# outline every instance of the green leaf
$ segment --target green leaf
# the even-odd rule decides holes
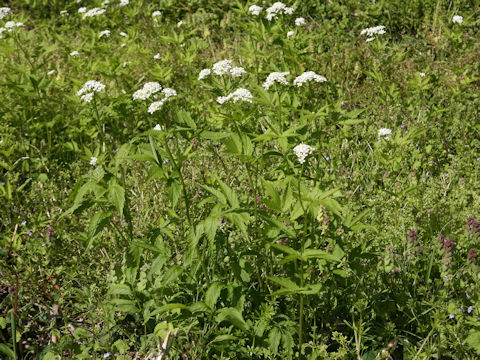
[[[214,338],[209,344],[212,344],[226,341],[230,341],[237,340],[237,336],[236,338],[235,336],[226,334],[227,335],[219,335]]]
[[[219,282],[215,282],[210,285],[210,286],[206,293],[205,297],[205,301],[206,305],[213,309],[215,307],[217,300],[220,295],[221,292],[225,285]]]
[[[125,354],[128,348],[128,344],[122,340],[119,339],[113,343],[113,347],[117,349],[117,351],[121,354]]]
[[[98,212],[100,213],[95,214],[91,219],[88,226],[87,236],[89,240],[88,247],[90,246],[92,242],[103,230],[108,224],[110,222],[111,214],[103,212]]]
[[[471,329],[468,336],[466,340],[466,343],[480,355],[480,330],[477,330]]]
[[[216,318],[217,323],[221,323],[221,322],[225,321],[229,322],[238,328],[244,331],[248,331],[249,329],[249,325],[245,322],[241,313],[238,309],[234,308],[224,308],[219,310],[218,310]]]
[[[268,277],[269,280],[274,282],[286,289],[286,290],[291,291],[297,291],[299,288],[297,284],[291,280],[287,278],[273,277]]]
[[[121,215],[123,218],[123,213],[125,201],[125,192],[124,188],[117,184],[111,184],[108,189],[110,199],[120,213],[120,217]]]
[[[270,330],[268,337],[270,348],[270,349],[274,354],[278,353],[278,347],[279,347],[282,336],[282,332],[276,327],[275,327]]]
[[[3,344],[0,344],[0,352],[1,352],[8,356],[9,358],[14,359],[15,359],[15,355],[12,349],[10,349],[7,345]]]

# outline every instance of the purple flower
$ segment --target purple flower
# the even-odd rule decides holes
[[[469,306],[467,310],[468,313],[470,314],[473,310],[473,306]]]
[[[103,358],[105,359],[111,356],[111,353],[108,352],[103,354]]]
[[[450,319],[454,319],[455,317],[455,315],[454,314],[450,314],[449,317]]]

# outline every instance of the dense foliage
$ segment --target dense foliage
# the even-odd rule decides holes
[[[480,355],[480,191],[480,33],[479,0],[380,0],[298,1],[293,3],[187,0],[183,1],[101,0],[17,0],[0,9],[0,258],[0,357],[15,359],[290,359],[477,359]]]

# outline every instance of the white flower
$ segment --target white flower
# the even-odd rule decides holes
[[[165,129],[165,127],[160,125],[161,124],[157,124],[153,129],[153,130],[158,131],[166,130]]]
[[[94,8],[90,10],[86,12],[85,12],[82,18],[83,19],[90,17],[94,17],[105,13],[107,11],[104,9],[98,8]]]
[[[55,72],[55,70],[51,70],[47,72],[47,75],[53,75]]]
[[[157,53],[156,56],[155,54],[153,58],[156,60],[162,59],[161,58],[161,57],[160,53]]]
[[[243,101],[253,103],[252,99],[253,97],[250,91],[246,89],[242,88],[240,88],[226,96],[224,96],[218,97],[216,101],[220,104],[222,104],[226,102],[231,100],[235,103],[238,101]]]
[[[232,61],[230,60],[221,60],[213,65],[212,70],[215,74],[220,75],[220,76],[229,73],[232,67],[231,65]]]
[[[120,0],[119,5],[120,6],[125,6],[129,4],[129,0]]]
[[[325,82],[328,80],[324,77],[319,75],[312,71],[307,71],[302,74],[295,79],[293,83],[295,86],[300,87],[306,82],[310,81],[321,82]]]
[[[87,102],[91,102],[96,91],[98,93],[101,92],[105,89],[105,85],[98,81],[94,80],[88,80],[83,86],[77,93],[77,96],[80,96],[83,101]]]
[[[184,23],[182,20],[177,23],[177,27],[179,27],[183,25]]]
[[[17,23],[13,21],[9,21],[7,22],[6,22],[4,26],[6,26],[4,27],[8,29],[11,28],[9,29],[16,27],[20,27],[24,25],[23,23],[19,22]]]
[[[295,20],[295,24],[297,27],[305,25],[306,23],[305,19],[302,17],[300,17]]]
[[[64,16],[68,15],[68,11],[66,10],[61,10],[60,13],[60,15]]]
[[[285,77],[291,73],[289,72],[274,72],[270,73],[262,86],[267,90],[276,82],[280,83],[284,85],[288,85],[288,82]]]
[[[78,13],[85,13],[87,10],[87,8],[85,7],[81,7],[78,9]]]
[[[424,77],[427,75],[423,72],[421,72],[419,73],[420,77]]]
[[[251,15],[258,16],[260,13],[262,9],[262,7],[255,5],[251,5],[253,6],[250,6],[248,10],[251,14]]]
[[[290,37],[294,35],[296,33],[293,31],[288,31],[287,33],[287,37]]]
[[[133,95],[133,100],[144,100],[148,99],[151,95],[156,93],[162,90],[162,86],[157,82],[148,82],[146,83],[145,83],[142,89],[136,91]]]
[[[98,159],[97,158],[97,157],[92,156],[90,160],[90,165],[94,165],[92,166],[96,165]]]
[[[304,163],[307,156],[311,154],[312,154],[315,149],[312,147],[306,144],[299,144],[293,149],[301,165],[302,164]]]
[[[104,36],[109,37],[110,35],[110,30],[104,30],[99,33],[99,38],[103,37]]]
[[[177,96],[177,91],[171,88],[164,88],[162,91],[165,97],[164,100],[165,100],[171,97]]]
[[[281,2],[275,2],[272,6],[266,9],[267,15],[266,17],[269,22],[273,19],[277,19],[279,14],[292,14],[293,12],[293,8],[290,8],[286,7],[286,5]]]
[[[158,10],[157,10],[153,12],[152,15],[153,18],[161,16],[162,12]]]
[[[382,138],[389,141],[392,130],[387,128],[380,128],[378,131],[378,137],[380,142]]]
[[[148,113],[152,114],[158,110],[163,106],[164,102],[164,100],[160,100],[160,101],[153,102],[149,107],[148,109]]]
[[[207,77],[211,74],[211,70],[209,69],[204,69],[200,71],[198,78],[198,80],[201,80]]]
[[[125,32],[121,32],[118,34],[124,37],[128,37],[128,36]]]
[[[0,27],[0,39],[3,38],[2,33],[7,30],[6,28],[2,27]]]
[[[9,15],[11,13],[11,9],[8,7],[1,7],[0,10],[0,19],[2,19]]]
[[[375,39],[376,38],[372,35],[381,35],[386,33],[385,28],[385,26],[381,25],[373,27],[369,28],[366,28],[361,31],[360,35],[365,35],[367,36],[367,40],[365,41],[369,42]]]
[[[454,15],[452,18],[452,22],[455,23],[462,24],[463,22],[463,17],[459,15]]]
[[[79,52],[75,50],[75,51],[70,52],[70,54],[68,55],[73,56],[79,55]]]
[[[230,71],[231,75],[235,78],[236,77],[240,77],[243,75],[241,74],[246,74],[246,72],[244,68],[242,67],[233,67]]]
[[[366,42],[370,42],[376,39],[374,38],[376,37],[370,37],[372,38],[368,38],[367,37]]]

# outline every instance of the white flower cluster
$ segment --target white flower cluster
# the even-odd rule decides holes
[[[211,73],[211,69],[204,69],[200,71],[198,78],[198,80],[202,80],[209,76]]]
[[[70,52],[69,54],[70,56],[74,56],[79,55],[79,52],[75,50],[75,51]]]
[[[0,27],[0,38],[2,38],[2,33],[5,31],[12,32],[15,27],[20,27],[24,26],[24,24],[20,22],[9,21],[5,23],[4,27]]]
[[[312,71],[307,71],[300,75],[301,76],[296,77],[293,83],[295,86],[300,87],[305,83],[310,81],[321,82],[326,82],[327,80],[326,78],[320,75],[319,75]]]
[[[152,17],[155,18],[161,16],[162,12],[158,10],[157,10],[152,13]]]
[[[369,42],[374,40],[376,38],[372,35],[381,35],[386,33],[385,28],[385,26],[381,25],[373,27],[364,29],[363,29],[360,34],[361,35],[366,35],[367,37],[366,41]]]
[[[11,9],[8,7],[1,7],[0,10],[0,19],[2,19],[9,15],[11,13]]]
[[[235,103],[239,101],[243,101],[253,103],[252,99],[253,97],[250,91],[246,89],[242,88],[240,88],[226,96],[222,96],[218,97],[216,101],[220,104],[224,104],[226,102],[231,100]]]
[[[77,93],[77,96],[80,96],[82,100],[86,102],[90,102],[93,98],[95,92],[100,92],[104,90],[105,89],[105,85],[98,81],[94,80],[88,80],[83,86]]]
[[[129,37],[127,36],[129,35],[124,32],[119,32],[119,35],[123,37]]]
[[[296,33],[293,31],[288,31],[286,35],[287,35],[287,38],[292,36]]]
[[[106,11],[105,9],[99,8],[94,8],[92,9],[87,11],[83,13],[82,19],[85,19],[90,17],[94,17],[105,13]],[[79,11],[79,13],[81,9],[85,9],[84,8],[80,8]]]
[[[60,15],[65,16],[69,15],[68,14],[68,11],[66,10],[61,10],[60,13]]]
[[[158,124],[153,128],[153,130],[158,131],[163,131],[165,130],[165,126],[160,126],[162,125]]]
[[[162,59],[161,58],[161,57],[160,53],[156,53],[158,54],[155,54],[153,58],[156,60]]]
[[[312,147],[306,144],[299,144],[293,149],[301,165],[302,164],[304,163],[307,156],[311,154],[312,154],[315,149]]]
[[[221,76],[229,73],[233,77],[240,77],[247,72],[245,70],[243,67],[232,67],[232,60],[222,60],[212,65],[212,69],[204,69],[200,71],[199,75],[198,80],[204,79],[210,75],[212,71],[217,75]]]
[[[293,12],[293,8],[291,8],[287,7],[284,3],[280,2],[275,2],[272,6],[266,9],[267,15],[266,17],[269,22],[273,19],[277,19],[279,14],[286,14],[291,15]]]
[[[387,128],[380,128],[378,131],[378,140],[381,141],[382,139],[389,140],[392,132],[392,130]]]
[[[267,90],[276,82],[280,83],[284,85],[288,85],[288,82],[285,77],[291,73],[289,72],[274,72],[270,73],[262,86]]]
[[[129,4],[129,0],[120,0],[119,5],[120,6],[125,6]]]
[[[144,100],[148,99],[151,95],[156,93],[162,90],[162,86],[157,82],[148,82],[144,84],[143,88],[136,91],[133,95],[133,100]]]
[[[99,38],[102,38],[104,36],[109,37],[110,35],[110,30],[104,30],[99,33]]]
[[[302,17],[298,17],[300,18],[296,18],[295,23],[295,24],[297,27],[305,25],[306,23],[305,19]]]
[[[263,8],[257,5],[253,5],[251,6],[250,6],[248,10],[251,14],[251,15],[258,16],[260,13],[262,9]]]
[[[98,160],[98,158],[93,156],[90,158],[90,165],[95,166]]]
[[[165,102],[165,101],[171,97],[177,96],[177,92],[173,89],[169,88],[165,88],[162,92],[164,94],[164,98],[158,101],[152,103],[149,107],[148,111],[151,115],[152,114],[161,108]],[[157,130],[159,129],[154,129]]]
[[[463,22],[463,17],[459,15],[454,15],[452,18],[452,22],[455,23],[462,24]]]

